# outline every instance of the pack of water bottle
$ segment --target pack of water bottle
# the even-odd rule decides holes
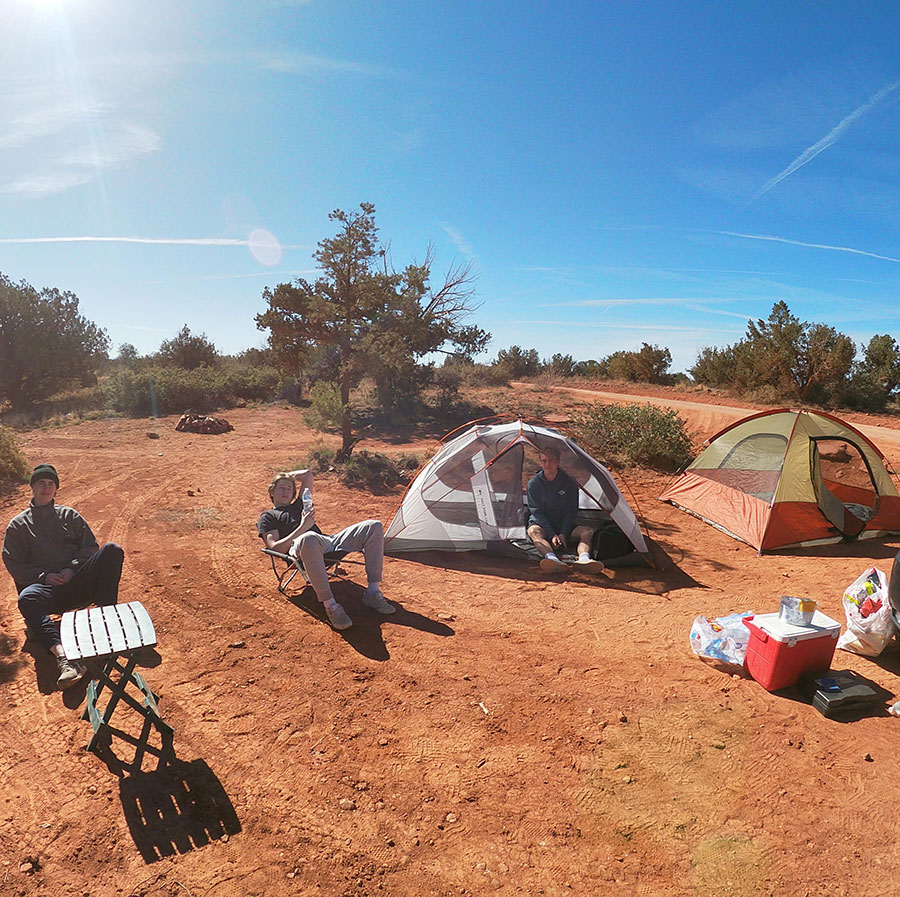
[[[690,633],[690,642],[692,650],[698,656],[728,664],[743,665],[746,656],[747,646],[750,634],[743,622],[744,618],[754,615],[752,611],[746,611],[715,618],[697,616],[692,625]]]

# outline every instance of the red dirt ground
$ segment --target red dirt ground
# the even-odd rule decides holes
[[[294,409],[227,411],[235,431],[218,437],[176,433],[176,416],[155,422],[111,420],[29,432],[21,439],[29,462],[51,461],[62,474],[59,501],[79,508],[102,541],[118,541],[127,551],[121,600],[141,600],[156,623],[160,645],[142,659],[142,671],[159,696],[163,717],[175,727],[176,766],[160,773],[147,755],[139,772],[118,776],[116,763],[85,752],[84,689],[57,693],[47,658],[30,654],[8,577],[0,585],[0,895],[274,896],[279,895],[626,895],[740,897],[755,895],[894,895],[900,892],[897,838],[900,783],[895,757],[900,721],[883,713],[848,724],[828,721],[808,705],[707,667],[689,652],[688,633],[695,614],[777,610],[780,594],[814,596],[825,613],[843,621],[840,593],[873,559],[886,573],[899,544],[869,542],[766,557],[656,499],[666,478],[639,470],[628,475],[626,492],[643,514],[661,567],[552,581],[534,567],[470,554],[387,560],[384,589],[403,609],[386,619],[361,607],[361,567],[347,564],[351,578],[335,587],[357,626],[339,635],[279,594],[254,529],[272,470],[297,466],[314,438]],[[374,496],[320,478],[315,501],[320,525],[331,530],[371,515],[389,522],[400,495]],[[900,691],[900,653],[893,646],[877,661],[839,652],[834,667],[855,669],[885,689],[887,703]],[[27,503],[28,490],[0,500],[0,519],[7,520]],[[115,738],[114,755],[128,764],[136,749]]]

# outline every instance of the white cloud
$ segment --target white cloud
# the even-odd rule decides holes
[[[654,324],[614,321],[605,320],[599,321],[579,321],[576,327],[631,330],[636,330],[648,333],[657,332],[671,332],[701,334],[717,333],[728,334],[743,334],[744,331],[724,328],[712,328],[701,325],[676,325]],[[572,321],[564,321],[552,320],[522,320],[517,323],[531,326],[556,327],[571,331],[573,327]]]
[[[368,77],[389,78],[403,78],[407,77],[401,71],[388,67],[357,61],[304,53],[270,53],[255,55],[263,69],[288,74],[315,73],[360,75]]]
[[[699,297],[636,297],[628,298],[592,299],[553,304],[558,305],[577,307],[619,307],[639,305],[663,306],[672,305],[683,305],[700,301],[715,301],[719,302],[740,301],[746,301],[746,297],[715,297],[707,300]]]
[[[122,165],[134,157],[159,151],[162,142],[160,136],[152,130],[139,125],[123,123],[117,131],[107,137],[103,145],[98,147],[85,145],[77,148],[59,158],[60,164],[73,167],[87,167],[106,168]]]
[[[108,169],[122,167],[143,156],[159,152],[163,140],[151,120],[159,114],[155,99],[163,82],[173,74],[172,60],[140,54],[133,56],[85,56],[75,60],[70,57],[28,54],[23,50],[0,59],[0,172],[0,193],[42,198],[91,182]]]
[[[0,186],[0,193],[15,194],[39,198],[58,193],[68,189],[88,183],[92,178],[91,173],[81,172],[59,172],[55,173],[29,175]]]
[[[74,102],[66,104],[55,104],[8,117],[0,121],[0,150],[25,146],[33,141],[63,132],[72,127],[97,117],[107,111],[103,104],[86,102]]]

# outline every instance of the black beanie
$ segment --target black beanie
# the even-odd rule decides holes
[[[57,488],[59,488],[59,478],[55,467],[49,464],[43,463],[35,467],[31,476],[30,483],[33,485],[36,480],[43,479],[50,479],[55,483]]]

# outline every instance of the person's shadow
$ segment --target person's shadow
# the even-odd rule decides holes
[[[0,633],[0,684],[11,681],[16,678],[18,671],[26,662],[24,658],[15,656],[18,652],[16,647],[15,640],[10,636],[4,633]]]
[[[442,637],[455,635],[455,630],[447,624],[406,609],[396,602],[392,602],[398,609],[393,615],[382,615],[367,607],[361,601],[364,588],[348,580],[332,581],[332,588],[336,598],[353,620],[353,626],[349,629],[335,632],[360,654],[376,661],[385,661],[391,658],[382,634],[382,625],[395,625],[404,626]],[[288,595],[288,600],[298,608],[325,625],[329,625],[322,606],[311,587],[307,587],[301,591]]]

